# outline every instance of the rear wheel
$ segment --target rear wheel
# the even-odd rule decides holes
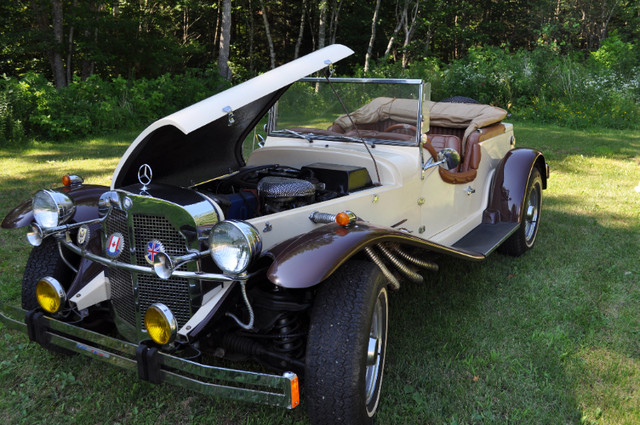
[[[520,220],[520,226],[516,232],[508,238],[503,245],[499,247],[499,251],[505,254],[515,256],[520,256],[533,247],[535,242],[539,226],[542,202],[542,180],[538,168],[534,168],[529,178],[525,194],[525,199],[521,213]]]
[[[60,255],[57,241],[54,238],[50,237],[44,239],[40,245],[32,249],[27,262],[23,276],[22,287],[22,308],[26,310],[31,310],[39,306],[36,297],[35,290],[37,282],[43,277],[48,276],[52,277],[58,280],[66,290],[71,282],[74,273],[64,262]]]
[[[361,261],[352,261],[338,269],[319,289],[313,306],[307,345],[305,373],[305,387],[307,410],[312,423],[351,424],[362,424],[371,423],[379,402],[385,360],[389,310],[388,301],[387,283],[378,268],[373,264]]]

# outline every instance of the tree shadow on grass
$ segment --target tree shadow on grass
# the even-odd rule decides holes
[[[607,217],[606,226],[599,216],[571,214],[566,212],[578,200],[574,198],[552,198],[547,200],[536,247],[519,259],[493,254],[483,263],[471,263],[451,258],[439,259],[440,272],[425,274],[426,282],[421,285],[407,283],[391,297],[390,335],[385,394],[398,394],[391,403],[381,405],[381,419],[390,423],[411,417],[422,423],[476,422],[493,423],[572,423],[596,417],[604,411],[607,417],[636,422],[640,397],[630,390],[640,384],[640,373],[632,368],[640,362],[639,320],[640,302],[638,255],[640,248],[640,230],[619,225],[615,217]]]

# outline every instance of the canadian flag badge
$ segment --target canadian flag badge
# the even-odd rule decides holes
[[[106,248],[106,253],[109,257],[113,258],[117,258],[121,253],[123,249],[124,245],[124,238],[122,234],[118,233],[114,233],[108,238]]]

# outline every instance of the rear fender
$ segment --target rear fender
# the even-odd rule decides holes
[[[74,187],[64,187],[53,189],[66,194],[74,201],[76,208],[74,215],[71,220],[73,222],[79,222],[98,218],[98,211],[97,207],[100,196],[110,189],[106,186],[90,185],[83,185]],[[18,206],[8,213],[2,222],[1,228],[17,228],[26,226],[32,223],[34,220],[31,203],[31,198]]]
[[[520,222],[526,189],[529,178],[534,168],[538,169],[542,177],[543,189],[547,188],[547,169],[545,159],[541,152],[533,149],[520,148],[509,151],[502,160],[498,167],[491,185],[489,197],[489,204],[484,213],[483,221],[487,223],[508,222]]]
[[[350,227],[342,227],[336,224],[328,224],[307,233],[280,243],[264,253],[274,261],[267,271],[267,277],[273,284],[287,288],[307,288],[318,284],[326,279],[337,269],[349,259],[368,246],[384,242],[394,242],[404,245],[411,245],[430,251],[475,261],[481,261],[486,257],[464,250],[456,249],[431,242],[392,228],[360,222]]]

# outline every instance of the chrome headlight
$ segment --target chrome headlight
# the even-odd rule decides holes
[[[66,195],[60,192],[49,190],[40,190],[34,196],[32,202],[32,208],[35,220],[43,228],[52,228],[64,223],[72,216],[75,211],[75,206],[72,200]]]
[[[209,236],[209,244],[212,258],[218,267],[228,274],[239,274],[245,272],[251,263],[260,253],[262,247],[260,237],[256,228],[250,224],[245,222],[233,220],[227,220],[217,223],[212,229]]]

